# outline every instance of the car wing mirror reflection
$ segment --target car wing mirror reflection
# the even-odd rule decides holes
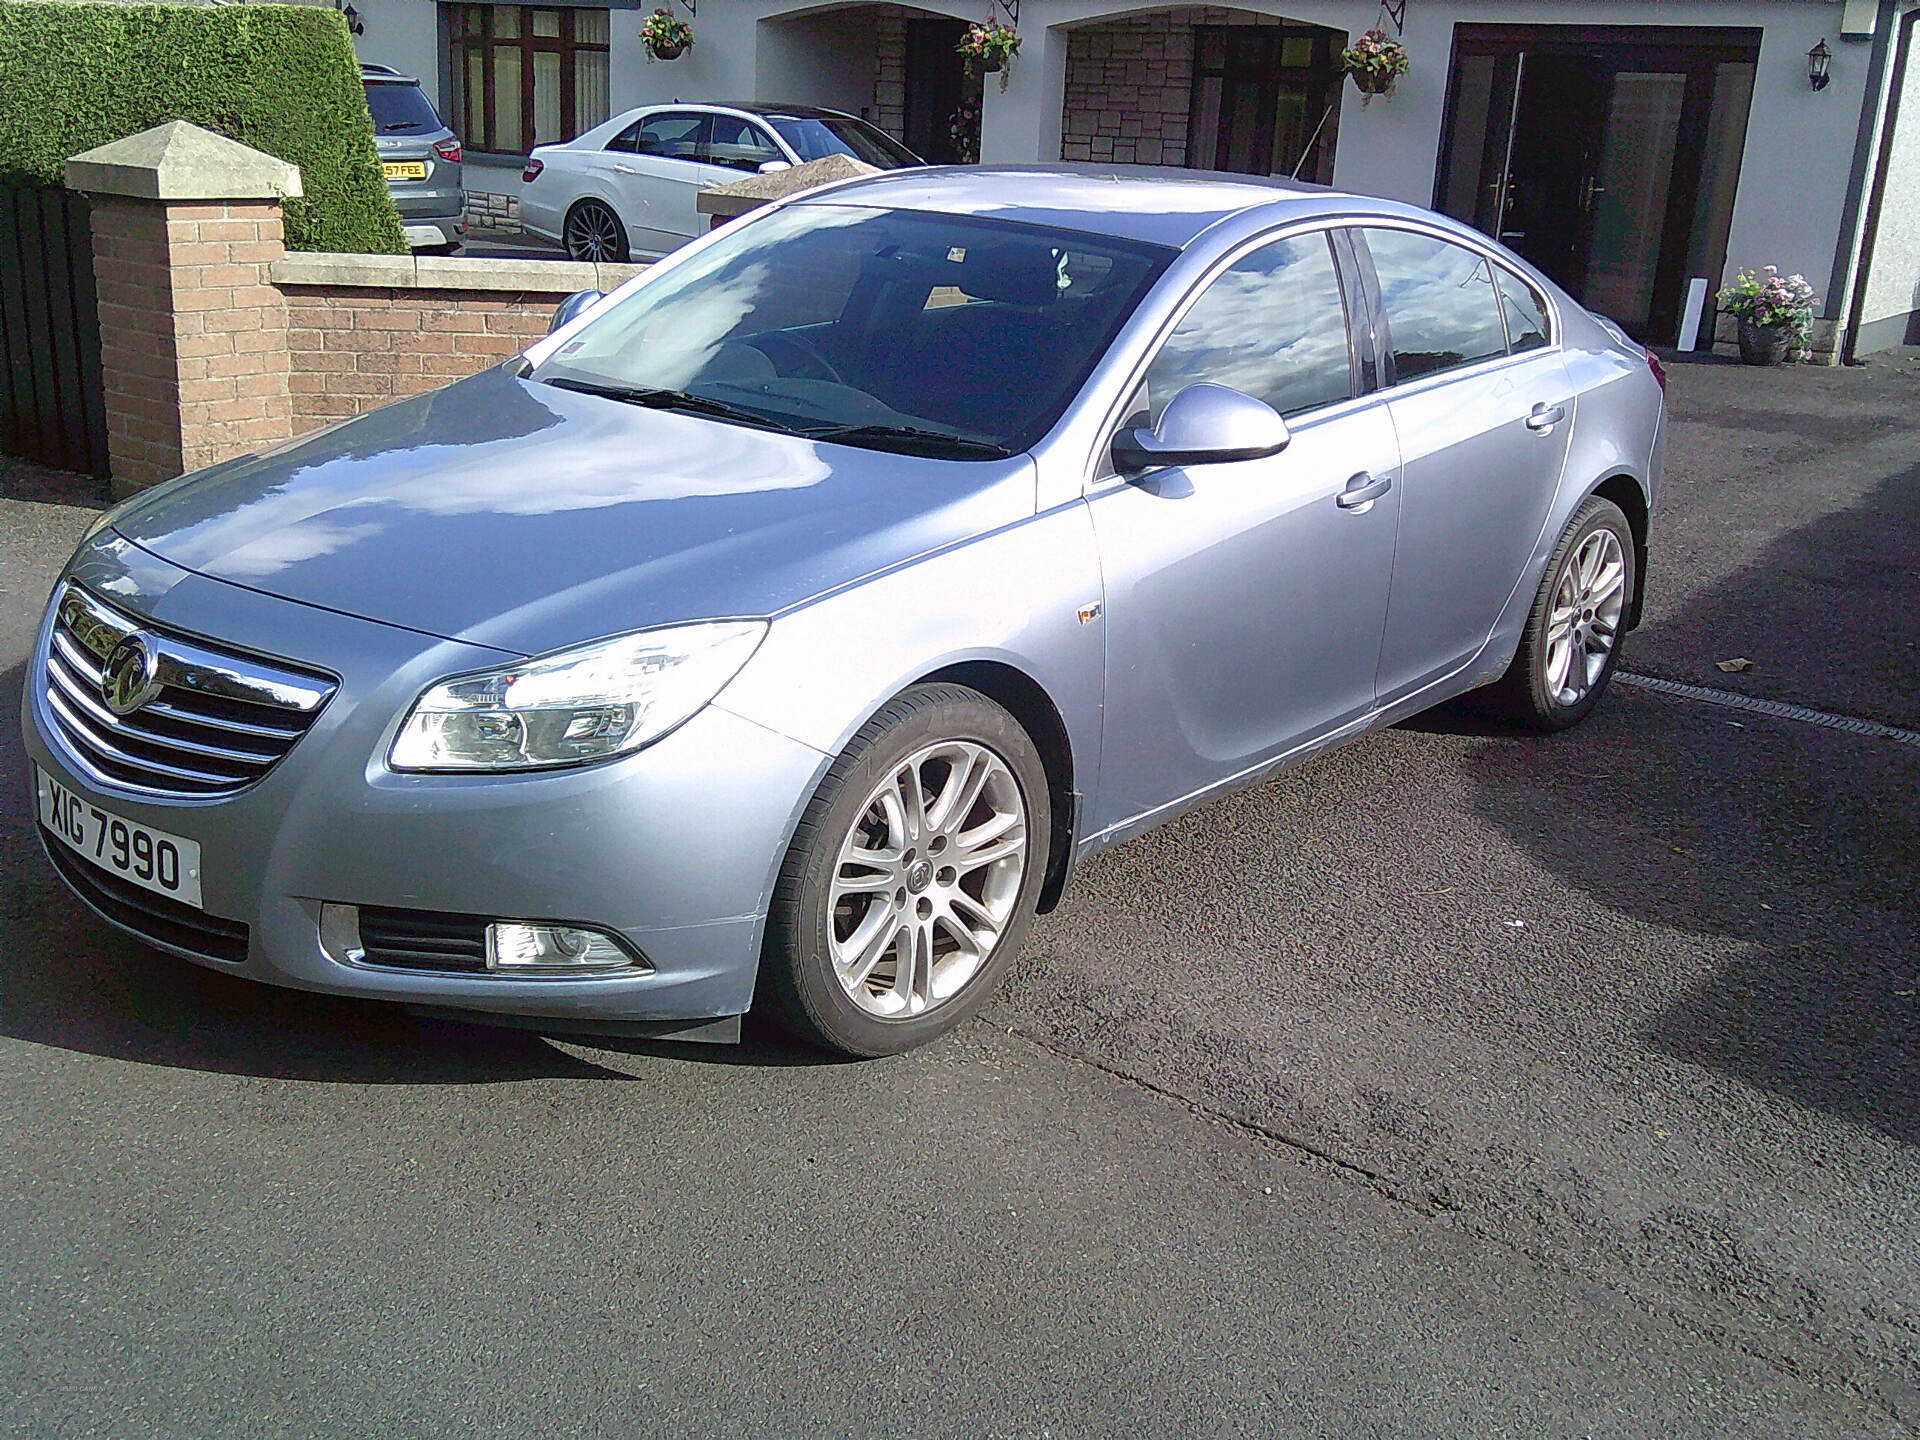
[[[567,297],[555,308],[546,333],[552,334],[576,318],[588,308],[603,298],[603,292],[592,289],[575,292]]]
[[[1181,389],[1167,404],[1156,427],[1132,426],[1121,429],[1111,445],[1114,467],[1123,475],[1139,474],[1152,469],[1226,463],[1264,458],[1284,450],[1292,438],[1285,420],[1265,402],[1225,386],[1204,382]]]

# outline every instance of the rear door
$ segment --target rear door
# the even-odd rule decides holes
[[[1402,453],[1403,491],[1392,590],[1375,688],[1384,706],[1458,669],[1478,654],[1525,575],[1564,468],[1575,410],[1572,387],[1549,329],[1545,301],[1527,281],[1475,250],[1412,226],[1371,226],[1353,232],[1378,294],[1379,343],[1389,388],[1384,392]]]
[[[704,157],[711,121],[707,113],[689,110],[663,110],[646,116],[613,143],[633,148],[605,156],[612,172],[609,181],[617,195],[617,207],[628,230],[632,251],[656,256],[670,251],[699,232],[696,196],[708,183],[708,169]]]

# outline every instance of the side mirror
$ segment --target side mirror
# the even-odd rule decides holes
[[[550,320],[547,333],[551,334],[570,322],[603,297],[603,292],[589,289],[576,292],[570,295],[557,306]]]
[[[790,162],[782,160],[770,160],[760,164],[757,168],[757,174],[769,174],[793,168]]]
[[[1118,432],[1112,444],[1112,458],[1118,471],[1131,475],[1155,468],[1196,466],[1264,458],[1281,452],[1291,441],[1286,421],[1266,403],[1228,387],[1204,382],[1185,387],[1168,402],[1156,428],[1130,427]]]

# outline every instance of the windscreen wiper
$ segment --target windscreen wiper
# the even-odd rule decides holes
[[[640,387],[562,377],[547,377],[544,382],[556,387],[604,397],[646,408],[680,411],[776,431],[789,432],[791,428],[759,412],[720,400],[670,388]]]
[[[938,451],[950,458],[995,459],[1008,457],[1015,452],[1000,444],[909,426],[885,424],[857,424],[803,429],[796,432],[810,439],[868,445],[876,448]]]

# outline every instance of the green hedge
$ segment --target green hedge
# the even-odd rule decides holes
[[[285,204],[286,241],[292,249],[401,254],[407,250],[374,146],[371,122],[348,32],[338,11],[318,6],[244,4],[210,7],[0,0],[0,179],[59,186],[68,156],[178,118],[189,121],[299,166],[305,194]]]

